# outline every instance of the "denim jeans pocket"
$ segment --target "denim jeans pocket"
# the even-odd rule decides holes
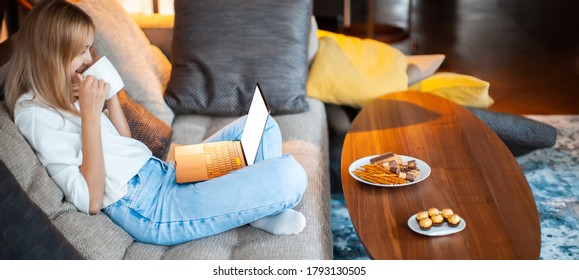
[[[126,194],[121,200],[124,204],[132,208],[134,203],[138,198],[139,197],[142,190],[141,183],[141,178],[140,174],[136,174],[133,178],[131,178],[127,184],[127,192]]]
[[[161,160],[155,157],[150,157],[152,158],[148,161],[151,163],[151,166],[155,165],[153,162],[159,165],[162,170],[166,173],[168,171],[172,168],[174,168],[175,167],[171,164]]]
[[[132,188],[132,193],[130,196],[130,201],[127,201],[127,205],[134,211],[147,218],[155,208],[152,204],[153,204],[158,200],[158,196],[163,188],[165,177],[170,166],[165,165],[162,161],[152,157],[142,169],[138,172],[137,176],[139,180],[139,184],[133,187],[129,184],[128,189]]]

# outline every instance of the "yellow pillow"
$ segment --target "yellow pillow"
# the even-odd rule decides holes
[[[488,108],[495,102],[489,95],[489,83],[471,76],[453,73],[439,72],[411,86],[410,89],[431,93],[441,97],[446,98],[458,104],[474,107],[483,108]]]
[[[402,52],[384,43],[374,40],[360,38],[318,30],[319,44],[318,52],[310,68],[306,89],[308,96],[319,99],[324,102],[361,108],[367,102],[384,94],[408,89],[408,78],[406,73],[407,59]]]

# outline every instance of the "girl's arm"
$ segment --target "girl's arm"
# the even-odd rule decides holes
[[[107,112],[108,111],[107,115],[119,133],[120,135],[131,138],[131,132],[127,122],[126,117],[122,108],[119,101],[118,94],[117,94],[106,101]],[[102,57],[95,52],[94,48],[91,47],[91,55],[95,61],[97,61]],[[122,88],[119,93],[125,91]]]
[[[131,132],[126,118],[123,110],[120,104],[118,93],[106,101],[108,113],[109,118],[119,133],[120,135],[131,138]],[[122,88],[121,91],[125,91]]]
[[[85,80],[79,73],[80,86],[79,95],[79,100],[81,109],[82,149],[83,157],[80,171],[84,178],[89,189],[89,214],[98,214],[101,209],[105,186],[105,179],[104,162],[101,129],[101,114],[108,88],[108,84],[101,80],[98,80],[89,75]]]

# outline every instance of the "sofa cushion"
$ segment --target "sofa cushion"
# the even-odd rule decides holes
[[[26,259],[30,260],[43,259],[83,259],[79,253],[57,229],[43,211],[29,199],[3,161],[0,161],[0,245],[0,259]]]
[[[432,54],[428,55],[407,55],[408,66],[406,71],[408,76],[408,85],[410,86],[420,81],[433,75],[438,69],[441,65],[445,58],[445,55],[441,54]]]
[[[123,91],[121,91],[118,96],[129,126],[130,128],[132,137],[144,143],[152,152],[155,157],[163,159],[167,155],[171,139],[172,129],[165,123],[150,113],[142,106],[133,100]]]
[[[298,235],[284,236],[274,236],[249,226],[240,227],[220,234],[172,247],[152,246],[136,243],[128,248],[126,258],[131,259],[282,259],[332,259],[332,244],[329,212],[329,172],[327,152],[328,147],[327,122],[324,105],[321,101],[307,97],[310,110],[302,113],[274,116],[281,129],[283,140],[283,152],[294,156],[307,172],[308,186],[302,200],[296,209],[306,216],[307,222],[305,230]],[[173,125],[173,141],[182,144],[192,144],[200,142],[236,118],[237,117],[211,117],[204,115],[189,115],[177,115]]]
[[[236,260],[287,260],[332,259],[332,246],[330,212],[327,163],[325,152],[320,147],[308,142],[296,140],[284,141],[283,152],[294,156],[307,172],[308,186],[301,201],[295,209],[303,213],[307,221],[304,231],[297,235],[273,235],[250,226],[244,226],[233,229],[220,234],[169,247],[161,246],[153,246],[140,243],[135,243],[127,249],[126,259],[180,259],[223,260],[227,259]]]
[[[130,97],[143,106],[150,112],[169,125],[173,122],[174,114],[164,101],[163,94],[170,76],[171,64],[158,47],[152,45],[143,32],[131,17],[116,0],[83,0],[76,4],[91,17],[97,27],[96,29],[94,46],[97,53],[101,56],[107,56],[117,68],[125,84],[125,89]]]
[[[311,25],[309,35],[308,56],[307,54],[308,62],[308,67],[310,66],[314,59],[318,51],[319,45],[319,41],[317,37],[318,27],[316,19],[314,16],[311,16]]]
[[[332,104],[350,106],[356,108],[360,108],[369,101],[381,95],[407,89],[408,78],[406,73],[407,63],[407,58],[402,52],[384,43],[375,40],[365,39],[319,30],[318,34],[319,40],[319,48],[310,70],[307,83],[307,95]]]
[[[221,115],[240,115],[247,114],[256,83],[260,83],[273,114],[296,113],[308,110],[305,100],[305,87],[308,69],[307,60],[308,44],[311,20],[312,0],[281,1],[269,0],[259,0],[245,1],[241,4],[225,0],[203,1],[184,1],[176,0],[175,5],[175,23],[172,47],[172,56],[173,68],[165,99],[175,113],[191,113]]]
[[[0,102],[0,152],[0,158],[10,170],[20,185],[34,203],[40,207],[51,219],[66,211],[76,211],[76,209],[72,204],[65,202],[63,193],[49,176],[30,146],[23,137],[8,114],[5,102]]]
[[[489,96],[489,82],[484,81],[475,77],[468,75],[446,72],[439,72],[411,86],[409,89],[418,91],[427,92],[447,99],[461,105],[482,108],[489,108],[495,101]]]

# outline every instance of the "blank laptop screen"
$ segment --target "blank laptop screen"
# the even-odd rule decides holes
[[[241,144],[243,148],[246,159],[247,165],[251,165],[254,163],[259,145],[262,137],[269,114],[269,108],[265,101],[258,85],[255,90],[242,136],[241,139]]]

